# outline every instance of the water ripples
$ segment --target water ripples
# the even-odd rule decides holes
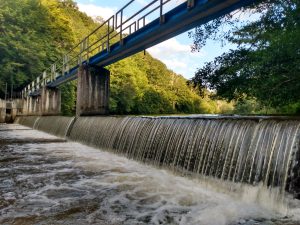
[[[32,130],[16,125],[0,125],[0,223],[5,225],[12,224],[28,225],[65,224],[103,224],[116,225],[123,224],[127,225],[142,224],[199,224],[208,225],[243,224],[247,225],[260,224],[282,224],[282,215],[278,215],[253,203],[247,203],[223,193],[219,193],[208,189],[200,181],[174,175],[168,171],[156,169],[131,160],[79,144],[65,141],[44,133]],[[285,224],[296,224],[289,217]]]

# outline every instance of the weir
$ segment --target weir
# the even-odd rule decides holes
[[[51,116],[45,116],[41,117],[37,116],[30,116],[26,117],[18,117],[15,122],[31,128],[46,132],[62,138],[66,138],[70,127],[74,121],[75,117]]]
[[[174,171],[181,174],[199,177],[207,177],[233,183],[243,183],[253,186],[262,186],[269,190],[276,189],[279,197],[289,193],[300,200],[300,152],[299,148],[300,134],[300,120],[291,118],[267,117],[225,117],[211,116],[209,117],[81,117],[77,118],[55,117],[21,117],[16,120],[20,124],[42,130],[72,140],[120,154],[132,159]]]

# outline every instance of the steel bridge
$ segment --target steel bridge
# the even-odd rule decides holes
[[[24,89],[22,93],[24,97],[38,95],[42,87],[54,88],[69,81],[76,79],[78,68],[82,65],[98,66],[103,67],[111,64],[155,45],[198,26],[206,23],[214,19],[254,2],[256,0],[183,0],[183,3],[175,5],[177,0],[153,0],[131,15],[125,15],[125,12],[136,0],[130,0],[127,4],[93,31],[67,53],[58,61],[28,85]]]

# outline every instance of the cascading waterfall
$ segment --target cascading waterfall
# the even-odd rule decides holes
[[[190,174],[221,179],[226,181],[246,183],[252,185],[262,184],[266,188],[277,188],[281,194],[288,191],[298,198],[300,193],[299,186],[299,159],[300,121],[294,120],[252,118],[214,117],[210,118],[162,117],[79,117],[71,129],[69,139],[112,151],[143,162],[181,172],[183,174]]]
[[[34,129],[40,130],[54,135],[64,138],[66,137],[70,127],[72,124],[75,118],[73,117],[52,116],[47,116],[45,117],[40,117],[40,118],[37,122],[34,127]]]
[[[300,120],[288,118],[270,117],[220,117],[216,116],[188,117],[78,117],[80,118],[55,116],[43,117],[31,117],[19,117],[15,122],[65,138],[110,151],[141,162],[168,169],[180,174],[198,177],[210,187],[223,191],[236,194],[242,198],[251,196],[251,200],[286,213],[288,201],[287,194],[300,200]]]
[[[71,117],[53,116],[44,116],[40,117],[34,116],[31,116],[27,117],[18,117],[16,121],[15,122],[19,123],[19,124],[33,128],[42,131],[55,135],[62,138],[66,138],[67,135],[70,128],[74,121],[75,117]]]
[[[15,121],[13,122],[17,123],[21,124],[21,125],[29,127],[34,128],[35,124],[36,124],[37,120],[39,120],[40,117],[36,116],[23,116],[21,117],[17,117]]]

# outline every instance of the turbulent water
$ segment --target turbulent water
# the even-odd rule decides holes
[[[18,125],[0,125],[0,224],[18,224],[22,225],[43,224],[108,224],[112,225],[121,224],[133,225],[138,224],[176,224],[219,225],[228,224],[233,225],[242,224],[247,225],[262,224],[266,225],[277,224],[300,224],[297,220],[297,207],[290,211],[288,218],[284,215],[261,206],[251,201],[251,195],[260,188],[256,187],[249,188],[249,198],[241,198],[228,194],[224,188],[223,192],[217,192],[209,188],[214,185],[206,181],[195,180],[173,175],[168,171],[156,169],[113,154],[72,142],[66,142],[62,139]]]
[[[68,135],[69,130],[75,119],[74,117],[53,116],[45,116],[41,117],[35,116],[31,116],[29,117],[17,117],[16,121],[15,122],[26,126],[29,127],[49,133],[59,137],[64,138]]]
[[[208,117],[196,118],[178,117],[180,118],[152,117],[78,117],[70,132],[69,138],[89,145],[107,149],[133,159],[169,169],[180,173],[211,177],[227,181],[248,183],[255,186],[261,183],[267,188],[279,188],[280,194],[289,191],[300,198],[300,169],[299,165],[300,159],[299,141],[300,137],[300,121],[294,120],[287,120],[252,118],[212,118]]]
[[[91,146],[107,150],[132,159],[178,172],[183,175],[189,174],[195,176],[202,176],[219,179],[235,183],[240,182],[256,186],[261,184],[266,188],[277,189],[278,200],[282,201],[286,191],[290,193],[296,198],[300,199],[300,120],[292,118],[268,117],[243,117],[195,116],[193,117],[81,117],[77,118],[63,117],[24,117],[18,118],[18,123],[62,137]]]

